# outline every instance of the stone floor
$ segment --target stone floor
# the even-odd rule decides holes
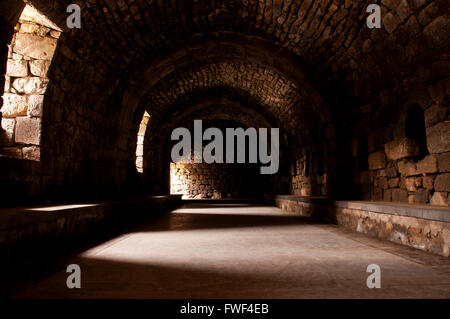
[[[335,226],[318,224],[303,218],[289,215],[274,207],[253,206],[246,204],[198,204],[192,203],[137,228],[82,253],[70,262],[81,265],[82,289],[66,289],[66,274],[65,269],[14,297],[19,298],[450,298],[450,264],[449,259],[410,248],[348,232]],[[381,289],[369,289],[366,285],[368,264],[378,264],[381,268]]]

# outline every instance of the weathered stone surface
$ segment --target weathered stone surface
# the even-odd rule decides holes
[[[438,161],[439,172],[449,172],[450,170],[450,152],[445,153],[439,154]]]
[[[423,183],[422,181],[423,187],[424,187],[429,190],[433,190],[434,188],[434,181],[435,177],[431,175],[432,176],[424,176],[423,179]]]
[[[386,176],[390,178],[393,178],[397,176],[398,175],[397,170],[395,166],[391,166],[391,167],[386,168]]]
[[[369,164],[369,168],[370,170],[374,170],[384,168],[386,164],[386,160],[385,155],[383,151],[380,151],[376,152],[369,154],[369,158],[368,160]]]
[[[0,141],[0,145],[3,146],[11,146],[14,142],[15,119],[2,118],[1,120]]]
[[[35,33],[38,29],[39,27],[40,26],[34,23],[22,23],[20,27],[20,32],[25,33]]]
[[[419,188],[415,194],[414,202],[416,203],[423,204],[427,203],[429,199],[429,192],[428,190],[424,188]]]
[[[385,191],[384,189],[383,196],[383,200],[386,201],[391,201],[392,199],[392,190],[390,189],[386,189]]]
[[[19,78],[14,81],[12,86],[20,93],[31,94],[44,94],[46,90],[48,82],[48,80],[46,79],[41,78],[37,77],[27,77],[25,78]]]
[[[386,177],[380,177],[376,179],[376,186],[377,186],[383,189],[387,189],[388,188],[388,184],[387,179]]]
[[[432,197],[430,201],[431,206],[432,205],[447,206],[448,204],[448,193],[446,192],[435,192]]]
[[[30,61],[29,66],[30,64],[30,71],[32,74],[33,75],[39,77],[46,77],[48,70],[48,69],[50,65],[50,61],[46,60],[32,60],[34,61]]]
[[[40,147],[36,146],[31,146],[29,147],[24,147],[22,150],[23,155],[23,159],[25,159],[35,161],[39,161],[40,159]]]
[[[424,29],[424,36],[428,44],[431,48],[440,46],[446,41],[448,41],[448,36],[450,33],[450,20],[444,16],[440,16],[427,26]]]
[[[28,98],[28,115],[36,117],[42,117],[43,107],[44,96],[42,95],[29,95]]]
[[[423,174],[426,173],[436,173],[438,170],[437,155],[432,154],[427,156],[422,160],[418,162],[417,161],[416,167],[418,172]]]
[[[411,14],[412,12],[411,8],[410,8],[407,0],[401,0],[400,3],[396,9],[396,13],[402,22],[406,20]]]
[[[390,188],[394,188],[399,186],[399,178],[391,178],[393,179],[389,179],[388,183]]]
[[[4,92],[8,93],[10,91],[11,85],[11,80],[9,79],[12,79],[8,76],[5,76],[5,79]],[[0,104],[1,106],[1,102]]]
[[[443,191],[446,192],[450,192],[450,173],[444,173],[446,174],[441,174],[437,176],[435,180],[434,187],[437,192]]]
[[[403,160],[403,161],[398,162],[398,169],[401,175],[406,176],[410,176],[417,175],[421,174],[418,171],[415,163],[406,161],[407,160]]]
[[[54,51],[56,47],[57,40],[52,38],[47,37],[43,37],[32,34],[18,33],[16,36],[15,42],[14,51],[18,53],[35,59],[44,60],[50,60],[53,56]]]
[[[424,114],[426,127],[429,127],[434,125],[445,120],[447,116],[448,111],[448,107],[446,107],[436,104],[434,104],[426,110]]]
[[[410,157],[416,157],[419,153],[419,149],[414,141],[410,139],[406,138],[401,138],[385,144],[385,151],[386,155],[389,160],[397,160]]]
[[[369,211],[343,208],[334,208],[333,215],[338,223],[337,224],[357,232],[361,232],[381,239],[388,240],[446,256],[450,253],[449,244],[446,238],[447,234],[448,223],[444,222],[423,219],[407,216],[395,216],[387,214],[374,213]]]
[[[417,191],[415,183],[415,178],[413,177],[411,178],[407,178],[406,181],[406,189],[411,192],[413,192]]]
[[[17,158],[21,159],[22,157],[22,149],[19,147],[5,147],[1,149],[1,154],[5,156]]]
[[[396,188],[392,190],[392,201],[395,202],[408,202],[408,194],[406,190],[398,188]]]
[[[6,76],[17,77],[23,77],[28,75],[27,61],[22,60],[18,60],[8,59]]]
[[[27,107],[26,96],[19,95],[15,94],[5,93],[3,96],[3,105],[1,109],[2,115],[2,117],[9,118],[26,115],[27,113]]]
[[[400,20],[398,16],[391,12],[387,13],[389,14],[384,15],[383,20],[383,24],[387,32],[390,33],[394,32],[394,31],[397,27],[401,21]]]
[[[15,143],[29,144],[38,145],[40,144],[41,124],[41,119],[39,118],[17,117],[16,122]]]
[[[428,149],[431,154],[442,153],[450,151],[450,121],[445,121],[431,127],[427,129],[427,143]]]

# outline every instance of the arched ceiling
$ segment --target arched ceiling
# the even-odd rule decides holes
[[[274,115],[280,122],[287,119],[304,134],[314,134],[314,127],[327,129],[326,138],[330,137],[329,125],[334,115],[343,113],[350,108],[362,108],[384,89],[389,89],[395,84],[402,84],[403,72],[413,72],[421,62],[416,60],[414,69],[402,59],[400,64],[396,56],[408,56],[394,45],[395,41],[405,42],[421,29],[414,15],[425,3],[413,1],[401,9],[396,1],[381,1],[384,13],[391,11],[395,13],[399,27],[387,24],[380,30],[371,30],[366,27],[366,7],[374,1],[330,0],[148,0],[90,0],[78,1],[82,11],[82,28],[69,30],[65,27],[66,9],[72,0],[26,0],[65,30],[54,60],[58,62],[49,78],[65,78],[77,84],[66,90],[66,96],[56,103],[65,104],[70,98],[77,99],[82,115],[86,108],[95,109],[97,118],[110,122],[109,126],[117,131],[117,136],[124,134],[131,136],[137,111],[178,107],[183,103],[191,103],[192,96],[197,96],[212,88],[241,95],[259,104]],[[436,0],[436,8],[445,11],[445,1]],[[279,79],[274,84],[268,79],[272,77]],[[302,128],[305,122],[313,126]],[[121,138],[122,149],[126,139]],[[165,118],[155,113],[155,118]]]

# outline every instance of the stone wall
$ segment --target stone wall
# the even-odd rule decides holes
[[[325,158],[316,158],[312,164],[309,156],[305,156],[299,159],[291,161],[290,174],[290,192],[292,195],[309,196],[322,196],[328,195],[327,184],[327,178],[323,162]]]
[[[44,95],[49,81],[47,73],[61,32],[52,23],[47,23],[31,10],[27,6],[15,28],[15,33],[9,48],[3,100],[0,138],[0,155],[35,161],[40,161],[40,150]]]
[[[189,163],[170,163],[171,194],[183,194],[184,198],[195,199],[219,199],[242,198],[254,198],[268,190],[263,188],[264,182],[268,178],[259,174],[259,166],[248,164],[220,164],[216,163],[212,164],[202,163],[197,164]]]

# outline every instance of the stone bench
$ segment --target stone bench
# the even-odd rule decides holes
[[[301,216],[306,216],[333,223],[348,229],[382,239],[387,240],[448,257],[450,253],[450,208],[448,207],[376,201],[330,201],[325,198],[317,197],[307,197],[288,195],[280,195],[275,197],[276,206]]]
[[[181,203],[181,196],[157,196],[97,203],[86,203],[63,205],[53,205],[0,209],[0,297],[9,294],[6,282],[19,281],[30,275],[34,268],[39,267],[49,268],[54,267],[59,256],[75,251],[98,240],[105,240],[144,219],[175,208]]]

